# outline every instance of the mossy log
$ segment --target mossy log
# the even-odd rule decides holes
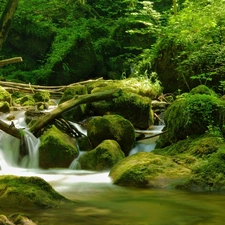
[[[42,116],[30,127],[29,131],[35,135],[37,132],[52,120],[56,118],[61,114],[81,104],[89,103],[103,100],[112,99],[118,96],[120,92],[120,89],[114,89],[107,91],[103,92],[99,92],[91,94],[77,96],[61,104],[56,108],[47,114]]]

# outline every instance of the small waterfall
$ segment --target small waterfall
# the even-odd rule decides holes
[[[40,142],[41,141],[32,134],[32,133],[25,129],[24,131],[25,133],[24,139],[25,137],[25,143],[28,150],[28,155],[24,156],[22,160],[21,161],[20,165],[23,167],[28,168],[38,168],[39,166],[39,154],[38,149]]]
[[[20,140],[0,130],[0,164],[1,170],[5,170],[9,168],[10,167],[16,167],[18,166],[19,152],[20,144]]]
[[[24,131],[25,135],[24,137],[25,141],[28,151],[28,155],[24,156],[21,160],[20,151],[20,140],[0,130],[0,167],[2,171],[8,171],[11,167],[11,169],[20,167],[25,168],[37,168],[39,163],[38,160],[39,160],[38,153],[39,139],[38,139],[31,133],[27,130],[25,129]]]

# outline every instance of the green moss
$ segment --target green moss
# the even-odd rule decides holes
[[[141,187],[151,186],[158,187],[167,186],[167,187],[172,185],[174,181],[182,177],[190,174],[190,170],[173,162],[169,157],[154,154],[150,153],[142,152],[129,156],[122,160],[113,167],[109,175],[113,179],[113,183],[121,185],[130,186],[143,186]]]
[[[94,147],[98,146],[102,141],[109,139],[117,141],[120,145],[122,150],[125,154],[126,155],[128,155],[135,143],[135,133],[133,125],[127,120],[122,117],[118,115],[106,115],[102,117],[98,116],[92,118],[88,124],[87,129],[87,135],[89,139]]]
[[[87,90],[86,86],[78,84],[67,88],[64,92],[62,98],[60,100],[59,104],[60,104],[73,98],[78,95],[82,95],[87,94]]]
[[[70,164],[78,155],[78,150],[75,144],[74,140],[72,140],[69,136],[64,133],[63,133],[54,126],[53,126],[43,134],[40,139],[41,141],[39,148],[39,163],[42,168],[50,168],[59,167],[68,168]]]
[[[108,169],[115,165],[118,162],[125,157],[124,154],[121,149],[119,144],[116,141],[112,140],[106,140],[101,143],[94,149],[80,156],[79,160],[80,166],[81,164],[81,169],[94,170],[95,170],[99,171]]]
[[[194,95],[187,95],[182,98],[177,100],[171,104],[168,108],[165,113],[165,118],[166,128],[168,131],[168,137],[171,142],[176,142],[177,140],[184,139],[189,136],[194,135],[200,135],[206,132],[210,126],[217,126],[222,129],[223,128],[225,109],[225,102],[217,97],[204,94],[196,94]]]
[[[120,95],[120,96],[111,100],[95,102],[92,105],[93,111],[98,115],[113,114],[117,114],[122,116],[128,120],[136,127],[140,129],[146,129],[150,127],[153,123],[153,115],[151,107],[151,99],[146,97],[143,97],[137,94],[135,94],[131,92],[126,91],[122,91]]]
[[[28,95],[21,97],[19,100],[20,105],[23,106],[34,106],[35,105],[35,101],[33,97],[34,96]]]
[[[215,97],[217,96],[215,92],[211,89],[208,87],[204,85],[200,85],[194,88],[190,91],[190,94],[194,95],[195,94],[204,94],[212,96],[216,96]]]
[[[225,176],[224,178],[225,170],[225,145],[223,145],[218,151],[214,153],[208,158],[197,165],[193,170],[193,175],[189,181],[188,184],[190,187],[197,186],[202,189],[212,191],[225,191]]]
[[[33,96],[33,97],[36,103],[37,102],[48,102],[50,99],[50,93],[48,91],[45,91],[41,92],[36,92]]]
[[[155,99],[160,95],[162,94],[162,88],[159,83],[153,83],[147,78],[143,79],[139,78],[125,78],[127,79],[119,80],[99,80],[99,81],[88,84],[87,83],[88,92],[95,92],[107,90],[109,89],[120,88],[127,92],[137,94],[141,96],[150,98],[151,99]]]
[[[9,103],[10,106],[12,103],[12,99],[10,93],[4,89],[4,88],[0,86],[0,101],[5,101]]]
[[[70,201],[59,194],[46,182],[42,178],[36,177],[23,177],[11,176],[13,175],[7,176],[4,175],[0,177],[0,192],[1,194],[0,199],[1,203],[5,206],[12,207],[18,207],[22,208],[29,207],[50,208],[55,207],[59,205],[64,202]]]

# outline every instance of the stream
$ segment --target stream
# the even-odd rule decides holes
[[[225,202],[225,195],[218,193],[194,192],[176,190],[131,188],[113,185],[108,175],[109,171],[99,172],[70,169],[55,169],[43,170],[38,167],[38,162],[34,159],[38,157],[37,147],[39,142],[27,133],[27,142],[30,143],[30,157],[23,159],[20,165],[17,165],[18,149],[18,144],[16,139],[0,131],[0,163],[1,167],[0,174],[13,174],[21,176],[39,176],[46,180],[54,189],[67,198],[73,200],[78,204],[68,207],[68,206],[51,209],[23,208],[17,209],[12,207],[6,208],[0,204],[0,214],[9,215],[16,212],[24,213],[39,225],[95,225],[99,224],[110,225],[206,225],[220,225],[224,224],[225,218],[224,210]],[[154,147],[155,139],[147,139],[141,142],[132,150],[131,154],[140,151],[151,151]],[[25,127],[22,114],[17,114],[16,127]],[[155,127],[154,131],[158,132],[157,129],[162,129],[159,127]],[[13,149],[13,154],[7,149]]]

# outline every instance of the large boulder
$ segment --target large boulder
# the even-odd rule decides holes
[[[177,182],[175,187],[180,189],[193,190],[221,191],[225,191],[225,179],[224,175],[225,171],[225,142],[223,137],[218,127],[209,130],[203,135],[190,137],[172,144],[164,148],[158,149],[153,150],[152,153],[163,155],[173,159],[173,161],[187,168],[191,169],[190,176],[184,177],[183,182]]]
[[[163,156],[145,152],[140,152],[133,155],[127,157],[123,159],[114,166],[111,170],[109,175],[112,179],[114,184],[125,186],[146,187],[154,187],[167,188],[173,186],[179,179],[183,179],[183,177],[190,174],[190,170],[174,162],[168,157]]]
[[[212,94],[201,87],[200,89],[196,89],[191,92],[179,98],[170,105],[166,110],[164,120],[166,125],[165,129],[168,131],[167,134],[169,141],[172,143],[185,138],[189,136],[196,135],[201,135],[211,127],[218,126],[221,130],[225,129],[223,127],[224,122],[223,119],[225,115],[225,110],[224,112],[225,105],[225,101],[219,98],[213,92]],[[204,89],[204,94],[201,93]]]
[[[132,123],[134,127],[141,129],[146,129],[150,127],[153,123],[154,121],[154,114],[151,108],[151,99],[131,92],[126,91],[122,91],[120,96],[111,100],[108,100],[100,101],[92,103],[92,109],[95,113],[95,115],[99,115],[101,116],[107,114],[117,114],[122,116],[128,120]]]
[[[12,207],[21,208],[27,207],[28,208],[32,208],[36,207],[41,208],[50,208],[57,207],[63,203],[70,202],[66,198],[62,196],[58,193],[45,181],[41,178],[37,177],[21,177],[10,175],[4,175],[0,177],[0,194],[1,192],[0,199],[1,204],[8,208]]]
[[[117,141],[120,145],[122,150],[126,156],[127,156],[135,144],[135,131],[133,126],[130,121],[127,120],[121,116],[117,115],[106,115],[102,117],[100,116],[93,117],[90,121],[87,126],[87,135],[89,139],[93,146],[93,147],[97,147],[102,141],[109,139]]]
[[[39,148],[39,161],[40,167],[45,168],[54,168],[59,167],[64,168],[68,168],[72,161],[78,156],[79,152],[74,140],[64,133],[59,130],[54,126],[51,127],[51,128],[44,132],[40,139],[41,142]]]
[[[82,169],[99,171],[108,169],[112,167],[118,162],[125,157],[125,156],[121,149],[119,144],[114,140],[104,140],[103,142],[99,144],[96,148],[81,155],[78,160]]]

